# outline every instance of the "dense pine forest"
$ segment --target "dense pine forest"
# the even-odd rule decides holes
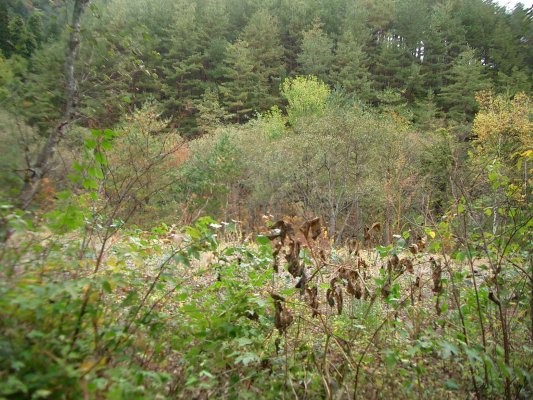
[[[531,182],[533,158],[533,10],[530,3],[508,8],[487,0],[0,0],[0,400],[29,399],[407,399],[527,399],[533,397],[533,279]]]

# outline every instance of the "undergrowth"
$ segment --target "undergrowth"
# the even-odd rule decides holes
[[[396,235],[391,245],[376,245],[380,224],[365,227],[366,245],[350,239],[345,246],[334,246],[319,218],[268,220],[262,233],[244,240],[237,223],[219,223],[205,216],[189,226],[178,228],[162,224],[147,230],[128,228],[128,219],[143,208],[135,194],[140,186],[150,192],[145,180],[169,154],[154,145],[153,161],[136,164],[136,174],[120,179],[106,152],[117,135],[111,131],[95,131],[87,141],[83,160],[72,180],[84,186],[84,192],[59,192],[53,208],[46,213],[32,215],[7,205],[0,207],[0,399],[101,399],[316,398],[528,399],[533,396],[532,368],[533,336],[533,279],[530,232],[533,225],[529,208],[513,183],[492,167],[488,181],[499,196],[499,208],[489,197],[472,200],[465,193],[440,220]]]
[[[171,236],[165,224],[148,231],[124,230],[105,243],[87,241],[80,232],[53,233],[40,226],[27,226],[23,216],[4,208],[4,216],[20,229],[1,247],[0,320],[0,397],[7,399],[75,399],[230,398],[462,398],[501,398],[508,388],[514,399],[531,397],[531,327],[528,321],[530,286],[526,253],[516,252],[495,278],[487,259],[474,260],[463,253],[437,254],[447,226],[441,224],[434,230],[427,229],[428,243],[417,243],[405,233],[394,245],[366,250],[331,248],[317,219],[305,223],[301,228],[281,219],[252,243],[223,240],[229,230],[207,217]],[[500,279],[501,295],[496,299],[494,279]],[[507,329],[508,343],[502,339]]]

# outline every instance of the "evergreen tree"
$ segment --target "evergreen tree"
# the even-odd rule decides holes
[[[437,120],[438,108],[434,92],[430,89],[427,93],[426,97],[417,101],[414,105],[413,109],[414,115],[414,119],[418,126],[419,126],[426,130],[433,130],[438,126]]]
[[[198,13],[196,2],[181,0],[176,2],[171,25],[167,27],[165,33],[168,39],[168,43],[161,43],[165,48],[166,55],[163,59],[162,77],[164,81],[163,88],[163,102],[166,114],[172,118],[185,130],[189,131],[194,130],[195,124],[193,118],[196,111],[193,102],[200,99],[207,86],[204,71],[204,62],[205,58],[203,52],[201,32],[199,28],[197,17]]]
[[[220,40],[222,37],[228,40],[233,39],[232,35],[234,35],[231,30],[229,10],[227,0],[196,0],[196,13],[197,29],[201,39],[204,49],[210,40]]]
[[[339,37],[343,34],[342,24],[339,24],[339,16],[342,16],[346,14],[348,1],[344,0],[317,0],[310,3],[310,7],[314,12],[314,15],[318,16],[323,24],[324,31],[328,32],[331,37]],[[317,10],[313,10],[316,6]]]
[[[326,82],[331,82],[331,74],[330,74],[334,59],[333,50],[334,43],[323,29],[323,24],[316,18],[310,28],[303,33],[301,49],[297,59],[300,66],[299,71],[305,75],[313,75]]]
[[[370,74],[366,64],[368,61],[363,49],[363,45],[358,43],[351,32],[345,32],[337,44],[337,49],[334,59],[334,77],[335,83],[339,85],[348,92],[353,92],[356,97],[364,101],[370,100],[372,96],[372,84]]]
[[[484,74],[484,67],[473,49],[469,49],[460,54],[447,76],[447,80],[451,83],[442,88],[441,92],[438,97],[442,107],[449,117],[458,120],[472,120],[477,110],[477,104],[475,98],[475,93],[483,89],[487,89],[489,85]]]
[[[520,52],[513,39],[511,30],[508,21],[508,17],[503,8],[498,7],[492,3],[480,0],[465,0],[460,2],[457,14],[465,31],[465,38],[470,48],[474,49],[480,57],[484,65],[489,66],[494,78],[499,71],[510,75],[513,66],[519,64]]]
[[[8,13],[7,4],[3,2],[0,2],[0,50],[5,56],[9,55],[11,49],[10,42],[10,38],[8,26],[9,26],[9,17]]]
[[[437,4],[433,9],[429,23],[427,39],[423,44],[421,59],[422,59],[422,73],[424,77],[424,85],[426,89],[432,89],[437,95],[446,83],[446,77],[448,72],[452,66],[454,61],[460,53],[466,49],[466,42],[464,28],[454,13],[453,0],[448,0],[441,4]]]
[[[9,34],[9,50],[7,55],[9,56],[14,53],[19,54],[25,57],[29,57],[36,48],[37,44],[35,38],[29,30],[24,20],[21,16],[17,15],[9,20],[8,28]]]
[[[228,116],[226,110],[221,105],[219,99],[219,93],[214,88],[208,88],[197,105],[199,113],[198,118],[198,125],[203,133],[209,133],[214,131],[225,122],[225,120]]]
[[[500,92],[506,93],[507,95],[512,96],[520,92],[529,93],[533,92],[532,82],[532,78],[522,69],[518,69],[520,67],[516,66],[512,68],[510,75],[506,75],[506,74],[502,72],[498,72],[497,79],[497,84]]]
[[[61,86],[64,80],[63,64],[64,62],[64,44],[60,42],[56,42],[36,52],[31,61],[32,65],[32,70],[25,73],[23,82],[18,88],[21,95],[19,113],[24,116],[29,124],[38,128],[39,133],[43,136],[47,135],[61,117],[61,111],[65,103],[65,94]]]
[[[42,16],[40,12],[33,12],[30,16],[28,20],[28,30],[35,40],[36,44],[37,45],[41,44],[43,40],[43,23]]]
[[[238,120],[242,121],[251,116],[253,112],[265,110],[273,106],[279,97],[278,88],[281,80],[285,73],[285,67],[283,63],[283,49],[277,27],[277,20],[266,11],[261,9],[252,16],[243,31],[240,38],[232,45],[228,47],[226,61],[228,68],[227,77],[229,81],[222,85],[222,91],[225,103],[230,111],[236,114]]]
[[[431,0],[405,0],[396,3],[395,16],[392,25],[394,31],[403,38],[405,44],[415,56],[417,50],[426,39],[427,30],[430,22],[431,10]]]
[[[230,44],[227,49],[227,55],[226,62],[228,66],[227,82],[221,84],[221,92],[223,96],[224,104],[231,113],[233,113],[238,122],[243,122],[253,115],[254,111],[259,110],[262,100],[267,93],[268,87],[261,81],[261,77],[254,70],[254,62],[252,52],[248,43],[242,40],[237,40],[234,44]]]
[[[289,71],[295,71],[299,68],[297,58],[302,40],[302,35],[309,23],[316,14],[317,11],[312,2],[288,0],[278,0],[274,10],[279,20],[280,32],[285,53],[285,60]]]
[[[512,36],[512,43],[518,48],[517,53],[519,56],[519,60],[513,68],[516,68],[523,71],[529,78],[530,84],[533,84],[533,8],[525,9],[522,4],[519,3],[513,10],[509,17],[509,25]]]
[[[253,15],[243,31],[241,37],[249,46],[254,63],[256,71],[261,77],[261,81],[265,82],[274,87],[278,88],[285,73],[285,66],[283,62],[283,58],[284,50],[281,44],[281,40],[278,25],[278,20],[267,11],[262,8]]]
[[[376,90],[393,89],[403,91],[406,85],[406,82],[411,72],[410,67],[414,60],[410,50],[407,47],[403,38],[393,33],[390,33],[385,36],[380,41],[372,60],[371,70],[375,84],[374,86]]]

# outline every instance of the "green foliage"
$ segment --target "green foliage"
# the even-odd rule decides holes
[[[55,209],[45,215],[47,222],[47,226],[56,234],[62,234],[82,228],[85,224],[87,216],[84,212],[87,209],[80,204],[81,199],[77,199],[71,192],[66,191],[58,193],[57,194],[58,201]]]
[[[35,131],[21,122],[19,118],[4,110],[0,110],[0,146],[4,151],[3,156],[0,160],[0,201],[11,202],[15,199],[22,185],[26,171],[28,158],[35,151],[35,147],[41,143]]]
[[[159,105],[154,102],[148,102],[143,106],[127,117],[113,130],[93,131],[90,151],[94,160],[93,168],[86,171],[97,173],[96,180],[103,177],[101,189],[103,197],[108,206],[109,217],[126,220],[132,219],[140,224],[144,224],[143,214],[135,211],[143,210],[152,215],[149,219],[156,215],[161,216],[173,211],[165,210],[173,204],[168,190],[178,175],[177,166],[181,164],[187,152],[183,139],[173,130],[168,128],[168,121],[161,118]]]
[[[322,107],[302,105],[295,101],[294,108],[287,107],[288,121],[293,116],[295,123],[289,130],[285,126],[285,118],[278,114],[271,113],[239,131],[239,141],[244,157],[248,209],[268,210],[279,215],[312,212],[322,216],[330,233],[338,242],[363,229],[364,223],[373,223],[372,218],[381,218],[385,203],[391,203],[390,214],[396,213],[394,229],[401,229],[403,215],[421,207],[422,199],[415,194],[415,187],[421,188],[426,184],[421,171],[417,170],[419,159],[427,144],[428,148],[435,143],[433,138],[424,139],[413,131],[391,118],[353,105],[347,106],[335,94],[323,100]],[[409,202],[398,202],[399,198],[410,198]],[[297,85],[309,81],[297,78]]]
[[[252,55],[249,44],[244,41],[240,40],[227,47],[227,63],[229,68],[228,81],[221,86],[221,91],[224,97],[224,101],[230,111],[236,114],[238,121],[244,121],[250,117],[254,112],[258,111],[259,103],[266,95],[267,88],[261,80],[261,76],[255,73]]]
[[[162,250],[157,235],[131,231],[123,232],[125,240],[112,247],[99,271],[93,270],[95,261],[90,252],[76,260],[82,238],[73,238],[57,232],[54,241],[36,242],[27,248],[26,256],[34,262],[28,269],[9,276],[2,270],[1,299],[2,331],[0,367],[3,383],[0,394],[8,398],[30,398],[89,395],[110,398],[153,398],[178,391],[191,395],[209,391],[225,391],[217,377],[229,364],[235,369],[228,381],[236,383],[242,373],[257,386],[267,388],[263,370],[249,371],[259,366],[265,351],[263,345],[270,331],[270,320],[265,311],[267,304],[256,292],[270,279],[271,246],[264,242],[255,250],[236,245],[223,248],[218,257],[218,281],[208,284],[202,279],[196,289],[188,285],[187,280],[193,277],[211,279],[213,265],[204,265],[192,275],[191,265],[201,252],[218,251],[219,246],[214,230],[217,226],[211,218],[202,218],[185,230],[188,240],[183,247]],[[11,253],[3,251],[4,261],[16,262]],[[168,358],[180,354],[174,365]],[[58,281],[56,277],[62,274],[69,277]],[[156,363],[168,367],[152,368]],[[181,371],[176,375],[172,372],[176,367]]]
[[[301,46],[302,50],[297,59],[300,66],[300,72],[304,75],[312,75],[317,77],[321,80],[329,83],[329,78],[334,58],[333,53],[333,42],[322,29],[322,24],[317,18],[309,29],[303,32],[303,37]]]
[[[273,273],[274,248],[268,238],[260,235],[254,243],[220,242],[223,227],[207,216],[182,229],[183,241],[166,244],[162,238],[170,228],[163,224],[148,231],[123,229],[109,245],[87,240],[89,232],[56,230],[54,237],[45,234],[50,227],[28,225],[23,215],[5,206],[2,215],[18,233],[17,246],[4,245],[0,253],[3,263],[0,287],[2,396],[9,398],[30,398],[84,395],[111,398],[137,398],[217,396],[251,396],[260,391],[265,398],[275,398],[287,389],[287,380],[307,379],[306,387],[294,387],[299,395],[321,397],[326,393],[367,395],[377,389],[385,398],[400,397],[460,395],[473,391],[501,397],[512,378],[517,392],[526,397],[530,392],[529,357],[503,344],[501,334],[511,322],[498,320],[498,307],[514,307],[512,339],[518,345],[529,328],[522,317],[528,312],[526,274],[528,230],[532,229],[525,214],[509,210],[507,228],[494,235],[479,230],[454,255],[452,264],[445,253],[436,263],[445,263],[445,273],[438,276],[444,288],[438,294],[425,283],[415,283],[414,276],[405,272],[377,267],[395,255],[416,262],[417,273],[429,273],[424,269],[437,255],[406,255],[408,231],[393,245],[376,247],[380,255],[361,275],[369,296],[358,299],[350,296],[344,286],[349,277],[337,278],[339,287],[345,294],[344,307],[338,316],[328,311],[323,285],[319,285],[320,318],[311,318],[308,303],[294,289],[292,280]],[[347,265],[354,265],[354,257],[333,249],[330,255],[331,271],[321,269],[317,251],[321,244],[309,242],[310,247],[295,257],[316,273],[309,278],[326,281]],[[430,241],[444,245],[452,227],[475,205],[463,199],[455,214],[434,229],[424,229]],[[284,305],[297,322],[278,336],[274,329],[275,317],[268,292],[281,291],[285,297]],[[494,278],[482,278],[467,271],[474,257],[470,250],[484,245],[489,268],[495,273]],[[74,221],[78,211],[59,203],[57,211]],[[108,227],[94,225],[98,237],[105,237]],[[335,362],[335,375],[322,366]],[[336,383],[323,382],[328,373]],[[79,202],[79,209],[87,214],[88,208]],[[490,330],[492,341],[482,342]],[[442,365],[446,365],[446,379],[442,379]],[[412,291],[421,290],[415,298]]]
[[[367,63],[368,61],[362,45],[358,43],[354,35],[348,32],[344,34],[338,42],[333,68],[335,72],[335,77],[334,82],[340,86],[349,93],[353,93],[355,97],[364,101],[368,101],[372,98],[371,81],[371,76],[368,70]]]
[[[220,103],[219,99],[219,95],[217,91],[211,89],[207,89],[198,105],[198,109],[199,113],[198,120],[199,127],[206,133],[209,133],[215,130],[222,124],[223,124],[228,117],[227,113]]]
[[[439,129],[432,134],[433,138],[427,142],[424,151],[421,156],[421,169],[426,172],[428,179],[428,190],[431,197],[430,203],[432,208],[437,215],[441,215],[447,207],[448,194],[451,183],[449,178],[452,171],[453,163],[453,158],[457,145],[453,137],[447,130]]]
[[[282,113],[279,107],[275,106],[270,109],[270,111],[266,112],[259,117],[256,124],[259,124],[259,129],[266,134],[269,138],[274,139],[278,139],[284,136],[287,130],[286,127],[286,117]]]
[[[92,398],[96,399],[217,398],[279,398],[288,393],[296,398],[528,398],[532,396],[531,333],[531,110],[528,92],[531,88],[530,16],[521,6],[509,13],[483,0],[454,1],[240,0],[117,0],[92,2],[83,22],[81,54],[76,66],[78,81],[76,114],[58,151],[63,168],[54,163],[51,179],[69,174],[71,182],[49,180],[39,205],[30,214],[10,206],[26,173],[31,173],[30,154],[59,122],[65,105],[63,82],[68,12],[56,2],[7,0],[0,4],[0,102],[9,112],[0,114],[0,140],[5,153],[1,164],[0,253],[0,398]],[[498,95],[477,91],[492,86]]]
[[[220,105],[231,112],[235,121],[246,122],[257,112],[265,112],[279,101],[279,82],[287,76],[310,73],[333,87],[342,87],[350,95],[377,106],[376,93],[388,88],[400,91],[404,104],[411,106],[423,100],[430,89],[436,94],[440,109],[453,119],[462,120],[474,116],[471,105],[454,105],[452,97],[462,98],[464,94],[457,94],[462,83],[452,67],[459,62],[459,55],[470,46],[483,73],[482,81],[501,91],[530,90],[531,81],[528,16],[526,10],[518,8],[509,13],[494,5],[475,0],[466,3],[411,0],[402,3],[366,1],[355,4],[345,0],[327,2],[306,0],[299,3],[219,0],[207,2],[201,0],[173,2],[168,0],[132,1],[93,2],[84,20],[83,40],[90,45],[80,47],[80,105],[91,127],[104,128],[115,124],[123,113],[153,97],[163,104],[164,114],[185,136],[192,137],[204,131],[196,119],[201,116],[197,105],[208,88],[220,87]],[[31,122],[43,125],[44,116],[51,115],[46,124],[49,128],[56,120],[51,109],[61,107],[61,77],[52,75],[63,67],[40,68],[39,59],[55,60],[48,48],[65,47],[61,33],[68,15],[59,4],[40,1],[23,3],[10,0],[0,12],[5,32],[0,35],[10,37],[9,25],[16,32],[17,40],[5,40],[4,57],[37,55],[37,68],[31,68],[26,78],[31,84],[13,90],[31,103],[33,109],[27,113]],[[441,89],[449,85],[449,93],[440,98]],[[12,53],[15,44],[19,49]],[[47,46],[39,46],[48,40]]]
[[[22,74],[22,78],[13,85],[13,94],[12,100],[15,111],[25,118],[28,124],[37,128],[42,136],[48,136],[50,130],[56,127],[65,103],[65,95],[62,85],[64,81],[64,42],[60,41],[52,43],[34,54],[31,61],[31,69]]]
[[[242,168],[241,153],[234,136],[230,130],[221,130],[212,136],[203,138],[195,142],[191,147],[191,156],[180,171],[180,179],[174,186],[178,198],[193,212],[198,209],[209,214],[213,214],[222,209],[228,202],[234,188],[237,187]]]
[[[282,84],[281,90],[283,97],[287,100],[288,104],[287,111],[289,123],[294,126],[300,118],[314,116],[320,117],[326,109],[327,100],[331,92],[329,88],[325,83],[320,81],[315,77],[311,76],[307,77],[300,76],[298,77],[286,79]]]
[[[454,118],[458,120],[465,119],[471,120],[477,110],[475,97],[475,93],[484,89],[488,89],[488,84],[483,78],[483,67],[476,56],[474,50],[467,50],[459,55],[448,75],[450,83],[442,88],[439,98],[446,111]]]

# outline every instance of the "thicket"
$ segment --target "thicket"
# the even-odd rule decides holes
[[[392,1],[120,0],[83,2],[80,32],[68,24],[72,3],[9,0],[0,4],[0,185],[0,398],[104,399],[199,398],[529,398],[533,396],[533,260],[531,254],[531,165],[532,161],[531,86],[531,11],[519,5],[512,12],[480,0],[434,2],[422,0]],[[34,159],[49,138],[58,138],[56,154],[40,172]],[[33,179],[40,189],[23,202],[20,193]],[[65,77],[64,64],[76,73]]]
[[[131,214],[116,218],[128,204],[104,198],[107,185],[124,187],[123,198],[130,199],[136,192],[128,176],[117,182],[108,146],[118,134],[95,131],[85,142],[87,164],[73,180],[84,182],[84,194],[60,193],[55,206],[36,223],[33,218],[5,205],[1,214],[12,233],[0,251],[3,268],[0,288],[2,345],[0,394],[5,398],[98,398],[121,399],[168,398],[246,398],[250,397],[343,398],[528,398],[532,395],[531,344],[533,337],[531,245],[531,216],[520,184],[522,176],[505,176],[502,159],[483,166],[481,176],[489,185],[482,198],[461,182],[456,183],[461,194],[456,203],[441,219],[395,235],[392,244],[361,247],[356,241],[344,247],[336,246],[319,219],[286,218],[276,221],[266,215],[262,233],[244,241],[238,224],[201,217],[192,226],[177,228],[162,224],[147,230],[127,228]],[[90,165],[101,167],[104,173],[96,172]]]

